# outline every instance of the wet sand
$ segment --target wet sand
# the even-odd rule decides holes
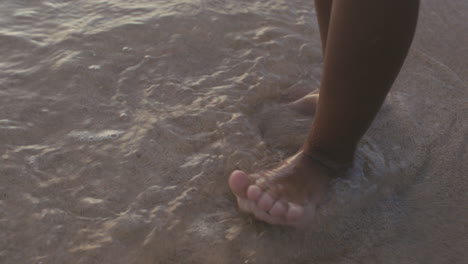
[[[306,231],[271,227],[238,213],[226,180],[232,170],[241,169],[251,172],[272,166],[298,149],[313,119],[290,111],[284,105],[317,88],[322,64],[319,34],[311,1],[298,0],[246,1],[113,1],[109,4],[98,1],[9,1],[0,4],[0,263],[376,263],[465,263],[468,259],[468,193],[468,153],[468,56],[465,45],[468,41],[468,1],[423,0],[416,37],[401,73],[377,118],[363,140],[357,155],[356,164],[348,178],[337,181],[329,201],[319,209],[317,218]]]

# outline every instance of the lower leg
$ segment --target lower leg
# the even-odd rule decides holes
[[[322,49],[324,55],[325,53],[328,34],[329,24],[331,15],[332,1],[334,0],[315,0],[315,9],[317,14],[317,18],[319,26],[320,33],[322,45]]]
[[[331,16],[332,0],[315,0],[315,8],[317,16],[317,21],[318,21],[323,55],[323,57],[325,53],[328,34],[330,18]],[[318,93],[310,93],[288,105],[293,110],[306,115],[312,115],[315,113],[316,107],[318,101],[319,95]]]
[[[293,225],[305,216],[308,207],[312,211],[328,189],[336,168],[333,164],[347,163],[352,160],[356,146],[374,118],[399,71],[406,55],[414,34],[419,6],[419,0],[362,0],[358,1],[334,0],[332,6],[331,19],[326,39],[325,60],[317,113],[310,133],[301,151],[272,170],[250,175],[237,170],[231,174],[229,181],[231,189],[237,197],[240,208],[271,224],[280,224]]]
[[[332,10],[332,15],[328,33],[323,74],[317,111],[312,130],[304,147],[304,151],[327,156],[327,158],[339,161],[350,161],[359,140],[368,128],[384,100],[398,73],[405,58],[414,34],[417,19],[419,0],[362,0],[358,1],[334,0]]]

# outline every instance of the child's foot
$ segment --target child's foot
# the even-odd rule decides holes
[[[297,100],[288,104],[289,107],[293,110],[302,114],[307,115],[314,115],[316,108],[316,106],[318,102],[319,94],[317,93],[312,92]]]
[[[249,175],[241,171],[234,171],[229,178],[229,185],[233,193],[236,195],[239,207],[242,211],[253,214],[256,218],[271,224],[280,225],[292,225],[296,226],[305,224],[313,217],[317,204],[321,201],[329,188],[331,180],[336,176],[337,171],[317,159],[304,155],[301,150],[299,153],[288,159],[275,168],[264,172]]]

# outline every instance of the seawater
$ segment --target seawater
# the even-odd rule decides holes
[[[302,231],[269,227],[237,212],[234,199],[227,186],[227,176],[236,168],[252,172],[273,166],[299,149],[313,119],[289,111],[285,104],[319,88],[322,60],[319,35],[312,1],[297,0],[243,1],[200,0],[152,1],[5,1],[0,2],[0,263],[344,263],[460,263],[466,259],[466,130],[466,81],[461,56],[448,56],[445,47],[457,42],[449,41],[466,33],[460,24],[465,6],[457,1],[439,8],[437,1],[424,1],[418,33],[406,64],[378,117],[362,142],[349,176],[335,183],[328,203],[320,208],[310,230]],[[451,25],[461,34],[453,35],[443,25]],[[440,40],[426,40],[436,30]],[[449,50],[461,53],[455,45]]]

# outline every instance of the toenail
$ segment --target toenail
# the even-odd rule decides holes
[[[273,199],[268,193],[264,192],[262,196],[260,198],[258,202],[258,207],[263,210],[265,211],[269,211],[273,205],[274,201]]]
[[[245,195],[245,193],[249,185],[251,184],[249,178],[244,172],[237,170],[230,175],[228,182],[229,180],[229,185],[232,191],[237,195],[241,195],[241,196]]]
[[[276,201],[271,209],[270,208],[269,214],[273,216],[280,216],[284,215],[287,211],[287,207],[286,206],[283,202],[278,200],[279,201]]]
[[[289,207],[287,214],[287,216],[286,216],[288,221],[296,221],[302,217],[304,209],[303,208],[303,207],[294,203],[288,203]]]
[[[250,185],[247,190],[247,195],[248,199],[255,201],[258,201],[262,194],[262,190],[258,186],[254,185]]]

